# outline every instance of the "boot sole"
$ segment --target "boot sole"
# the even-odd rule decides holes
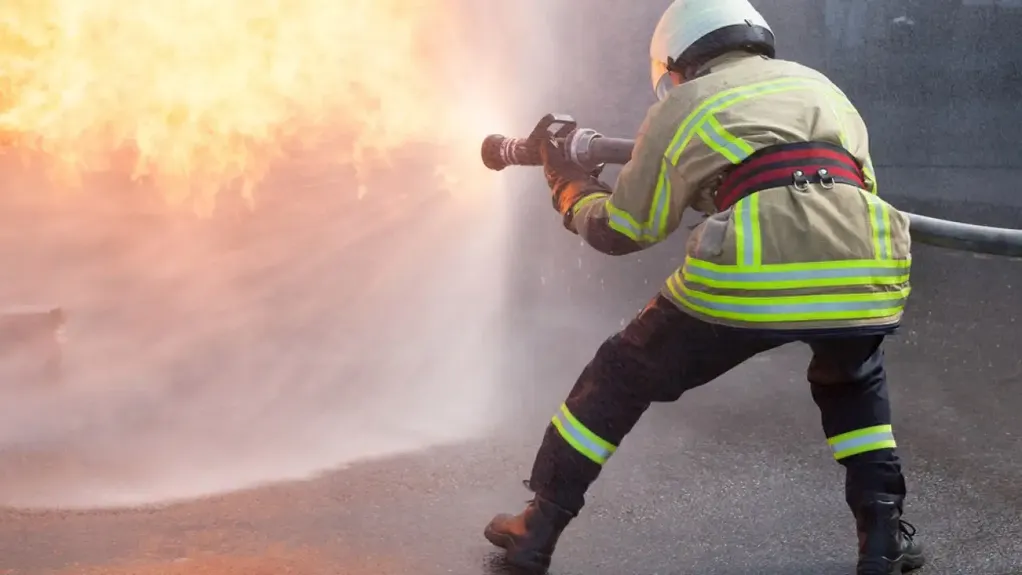
[[[539,574],[546,573],[551,562],[551,557],[534,551],[520,550],[515,544],[514,537],[485,528],[484,533],[485,538],[493,545],[505,550],[505,559],[510,565]]]
[[[912,555],[907,554],[902,557],[901,568],[901,573],[907,573],[922,568],[925,564],[925,558],[921,553]]]
[[[922,568],[925,564],[925,560],[922,554],[914,555],[903,555],[895,561],[891,561],[886,565],[882,566],[876,563],[872,563],[867,566],[860,564],[857,569],[857,573],[867,573],[871,574],[875,573],[879,574],[881,573],[893,575],[903,573],[907,573]]]

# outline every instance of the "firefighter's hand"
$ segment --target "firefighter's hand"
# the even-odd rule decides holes
[[[597,179],[603,168],[602,164],[591,172],[568,159],[563,149],[553,139],[544,141],[540,149],[540,153],[543,163],[545,176],[552,193],[553,205],[558,212],[566,216],[578,201],[597,190],[603,190],[607,187]]]
[[[543,162],[545,176],[551,189],[554,190],[557,185],[564,182],[585,181],[591,178],[598,177],[603,167],[602,165],[592,172],[588,172],[583,168],[570,160],[562,147],[564,143],[551,139],[543,140],[540,150],[540,155]]]

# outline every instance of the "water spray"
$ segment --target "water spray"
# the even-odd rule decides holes
[[[630,161],[635,140],[606,137],[592,129],[579,128],[576,121],[569,115],[549,114],[541,119],[527,138],[511,138],[500,135],[489,135],[483,141],[481,151],[483,165],[492,170],[499,171],[509,166],[542,166],[539,150],[544,140],[549,139],[555,141],[568,160],[590,170],[601,164],[624,164]],[[1022,257],[1022,230],[975,225],[903,212],[910,220],[911,238],[916,242],[955,250],[1009,257]]]

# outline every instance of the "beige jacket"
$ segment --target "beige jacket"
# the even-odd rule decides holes
[[[651,107],[638,136],[631,161],[623,167],[612,193],[591,195],[576,203],[570,227],[598,249],[610,253],[627,253],[659,243],[678,227],[685,209],[691,207],[709,216],[689,236],[685,266],[670,278],[661,292],[687,312],[712,323],[773,330],[838,329],[860,326],[892,326],[899,323],[909,291],[910,244],[908,219],[877,196],[865,123],[843,92],[820,73],[796,63],[735,52],[710,62],[698,77],[675,88],[666,100]],[[791,186],[760,191],[718,214],[712,199],[723,174],[755,151],[770,145],[817,140],[842,146],[856,158],[865,174],[869,191],[838,183],[831,190],[814,183],[804,190]]]

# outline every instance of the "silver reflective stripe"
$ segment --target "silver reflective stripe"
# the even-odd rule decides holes
[[[883,449],[891,449],[896,447],[892,425],[879,425],[853,431],[836,436],[828,440],[836,459],[841,459],[862,453]]]
[[[734,164],[738,164],[748,158],[750,154],[735,143],[727,140],[711,126],[707,125],[699,129],[700,135],[706,139],[709,139],[728,160]]]
[[[633,236],[632,239],[638,240],[644,236],[643,230],[635,226],[625,218],[608,210],[608,215],[609,221],[615,225],[625,229]]]
[[[653,218],[650,224],[653,228],[648,231],[649,235],[656,239],[660,239],[660,225],[668,208],[671,195],[671,185],[667,171],[668,170],[666,157],[664,158],[659,172],[658,181],[658,185],[656,189],[656,204]]]
[[[821,279],[845,279],[861,277],[896,277],[909,274],[908,268],[898,268],[871,266],[810,270],[776,271],[720,271],[701,267],[696,263],[690,261],[685,264],[684,271],[695,277],[717,281],[748,282],[774,282]]]
[[[667,161],[665,157],[661,161],[661,168],[658,175],[657,185],[654,191],[654,204],[651,209],[651,220],[643,224],[635,225],[620,213],[621,209],[611,203],[606,206],[609,222],[618,228],[628,232],[624,234],[637,241],[656,241],[665,239],[659,235],[663,223],[670,206],[671,194],[671,185],[669,177]],[[633,213],[628,215],[634,217]]]
[[[755,256],[755,240],[756,230],[754,228],[754,217],[751,209],[753,200],[746,198],[737,202],[733,209],[738,212],[741,219],[743,236],[742,240],[743,246],[741,265],[750,266],[756,265]]]
[[[898,308],[907,300],[904,296],[890,299],[859,301],[821,302],[803,303],[778,303],[774,304],[752,303],[729,303],[707,300],[689,293],[680,294],[684,300],[708,310],[755,315],[773,315],[830,312],[876,311]],[[796,300],[803,296],[788,296]]]
[[[673,164],[677,163],[683,150],[697,129],[701,127],[709,115],[728,107],[739,101],[753,96],[757,96],[767,93],[780,92],[800,89],[813,88],[818,85],[811,80],[799,78],[790,78],[786,79],[773,80],[738,88],[731,92],[725,92],[709,99],[702,104],[696,112],[686,118],[675,142],[667,154]]]
[[[554,415],[554,425],[561,432],[566,435],[565,438],[569,443],[583,454],[595,462],[601,464],[605,463],[613,453],[613,450],[607,448],[590,438],[586,430],[581,429],[573,423],[571,419],[560,412]]]
[[[863,195],[873,206],[872,214],[874,235],[877,239],[878,259],[887,259],[891,256],[888,252],[886,239],[891,234],[888,226],[886,217],[887,213],[887,206],[875,196],[870,193],[864,193]]]

